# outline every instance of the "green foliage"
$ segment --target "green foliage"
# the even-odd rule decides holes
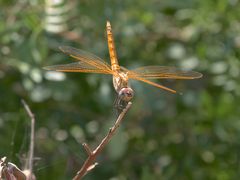
[[[155,1],[133,0],[123,1],[67,1],[55,6],[57,12],[49,12],[47,1],[0,1],[0,90],[1,94],[0,103],[0,151],[1,157],[7,156],[9,160],[23,167],[26,154],[28,150],[30,121],[20,102],[21,98],[25,99],[29,104],[36,117],[36,139],[35,156],[40,158],[34,162],[34,171],[38,179],[69,179],[73,177],[84,161],[87,156],[80,143],[87,141],[91,147],[95,147],[107,132],[116,116],[113,107],[115,93],[112,87],[112,81],[110,76],[89,74],[71,73],[66,74],[45,72],[42,67],[53,64],[68,63],[72,60],[57,49],[59,45],[69,45],[94,53],[109,62],[109,58],[105,32],[105,24],[108,19],[112,24],[119,60],[122,66],[130,68],[146,65],[173,65],[181,68],[192,69],[203,73],[203,78],[199,80],[187,81],[163,81],[159,82],[174,88],[184,95],[174,95],[138,82],[131,82],[136,95],[133,101],[133,105],[123,122],[122,127],[98,159],[99,165],[85,179],[116,179],[120,180],[131,179],[178,179],[182,180],[191,179],[208,179],[231,180],[240,178],[239,150],[240,144],[240,85],[239,81],[240,67],[240,22],[240,4],[238,0],[186,0],[182,1],[174,0]],[[48,29],[53,26],[55,33]],[[49,21],[50,17],[59,19]]]

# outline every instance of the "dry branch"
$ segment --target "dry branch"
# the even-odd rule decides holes
[[[35,179],[35,177],[32,172],[33,168],[33,164],[34,150],[35,133],[35,117],[31,110],[26,102],[22,99],[21,101],[27,113],[31,120],[31,134],[30,141],[29,154],[27,166],[26,166],[24,171],[26,171],[28,176],[27,178],[31,180]]]
[[[100,154],[103,149],[109,142],[117,129],[120,125],[125,115],[131,106],[131,104],[133,103],[129,102],[126,107],[119,115],[113,126],[110,128],[108,133],[103,139],[99,145],[97,146],[95,150],[91,151],[90,147],[85,143],[82,144],[88,155],[88,157],[81,168],[77,173],[73,180],[79,180],[84,176],[90,171],[95,168],[95,167],[98,163],[96,161],[97,156]]]

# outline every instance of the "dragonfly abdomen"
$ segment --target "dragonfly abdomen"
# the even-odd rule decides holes
[[[112,32],[111,26],[109,21],[108,20],[106,25],[107,33],[108,45],[109,51],[111,62],[111,66],[113,71],[116,71],[120,69],[119,64],[117,58],[116,50],[115,47],[114,40]]]

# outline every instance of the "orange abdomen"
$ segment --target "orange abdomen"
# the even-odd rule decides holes
[[[111,26],[109,21],[107,21],[106,28],[107,32],[107,36],[108,44],[109,51],[111,62],[111,66],[113,71],[117,71],[120,70],[119,64],[118,63],[116,51],[114,43],[114,39],[113,36]]]

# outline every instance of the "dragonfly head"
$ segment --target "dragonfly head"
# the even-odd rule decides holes
[[[134,95],[134,91],[129,87],[125,87],[121,89],[118,94],[118,97],[122,100],[126,102],[128,102],[132,99]]]

